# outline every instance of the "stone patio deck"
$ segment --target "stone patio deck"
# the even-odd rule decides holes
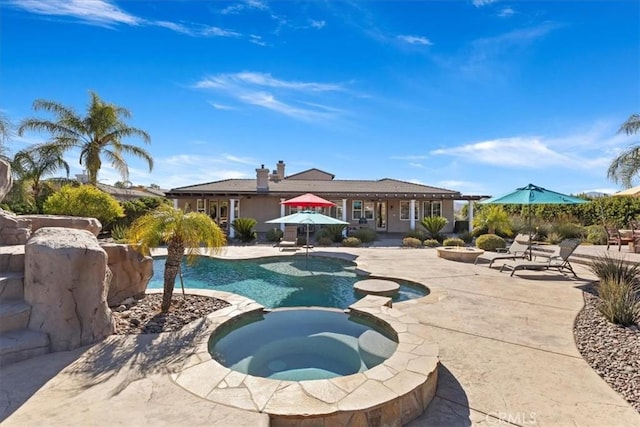
[[[359,267],[374,274],[425,283],[432,291],[429,297],[395,304],[394,308],[414,318],[427,327],[440,348],[439,380],[435,398],[427,410],[409,426],[453,426],[486,425],[623,426],[640,425],[640,415],[603,381],[583,360],[575,346],[572,329],[575,316],[583,305],[581,287],[594,279],[584,265],[574,264],[579,280],[562,275],[556,271],[527,272],[516,278],[487,267],[439,259],[433,249],[403,249],[396,247],[314,249],[312,255],[338,256],[356,261]],[[197,323],[191,330],[157,335],[113,336],[98,344],[71,352],[48,354],[0,369],[0,421],[7,426],[54,425],[58,426],[113,425],[182,425],[255,426],[268,425],[269,419],[265,414],[237,409],[198,397],[176,384],[170,375],[197,351],[193,335],[200,330]],[[241,258],[284,255],[277,248],[262,246],[228,247],[222,257]]]

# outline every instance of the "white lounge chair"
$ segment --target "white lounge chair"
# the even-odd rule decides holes
[[[518,234],[514,239],[512,244],[506,251],[500,252],[488,252],[486,251],[481,255],[476,258],[474,264],[478,264],[478,260],[485,260],[489,262],[489,267],[492,267],[493,262],[496,260],[507,259],[515,260],[518,258],[526,258],[527,253],[529,246],[529,236],[524,234]]]
[[[555,252],[549,256],[545,255],[535,255],[547,258],[547,261],[541,261],[535,260],[531,261],[527,260],[519,260],[509,264],[505,263],[500,269],[500,273],[506,268],[511,269],[510,277],[518,270],[546,270],[550,268],[558,269],[561,273],[564,269],[569,270],[577,279],[577,276],[570,263],[569,258],[581,242],[576,239],[564,239],[559,245]]]
[[[285,249],[289,249],[298,250],[297,239],[297,226],[293,225],[286,225],[283,235],[278,245],[280,251]]]

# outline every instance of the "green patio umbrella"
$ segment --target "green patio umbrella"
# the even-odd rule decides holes
[[[543,204],[576,204],[587,203],[590,201],[560,193],[537,186],[529,183],[526,187],[518,188],[514,191],[498,197],[494,197],[480,202],[482,204],[513,204],[528,205]],[[531,209],[529,209],[528,221],[529,229],[529,242],[528,247],[529,255],[529,259],[531,259],[532,224]]]
[[[299,224],[306,225],[306,246],[307,254],[308,256],[309,240],[309,225],[331,225],[335,224],[348,225],[348,222],[347,222],[321,214],[315,211],[306,210],[268,221],[265,223],[276,224]]]

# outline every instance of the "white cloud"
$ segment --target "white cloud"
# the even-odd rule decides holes
[[[416,162],[409,162],[409,166],[416,168],[424,168],[424,165],[420,163]]]
[[[107,0],[11,0],[10,4],[15,7],[36,14],[58,16],[70,16],[94,24],[116,24],[139,25],[145,21],[124,11]]]
[[[50,16],[72,17],[91,25],[109,26],[114,25],[147,26],[156,26],[168,29],[172,31],[194,37],[242,37],[241,33],[217,27],[192,23],[188,24],[162,20],[156,21],[149,20],[132,15],[116,6],[109,0],[10,0],[12,6],[31,13]]]
[[[321,29],[325,27],[326,25],[326,21],[322,20],[312,20],[314,19],[310,20],[310,25],[312,28]]]
[[[476,7],[481,7],[489,5],[497,2],[499,0],[472,0],[472,4]]]
[[[498,14],[499,17],[510,17],[514,15],[515,14],[515,10],[510,7],[505,7],[507,8],[503,8]]]
[[[243,103],[264,108],[299,120],[308,121],[326,120],[334,118],[346,113],[341,109],[316,100],[324,93],[330,93],[346,90],[342,85],[329,83],[307,82],[293,80],[289,81],[275,78],[271,74],[254,72],[241,72],[239,73],[223,73],[206,77],[195,84],[194,88],[213,90]]]
[[[223,104],[213,102],[209,102],[209,104],[213,107],[218,110],[228,110],[226,111],[233,110],[238,110],[235,107]]]
[[[399,35],[396,37],[400,40],[409,44],[423,45],[430,46],[434,44],[427,38],[422,36],[406,35]]]

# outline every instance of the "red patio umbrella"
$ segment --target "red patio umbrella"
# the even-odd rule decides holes
[[[315,195],[311,193],[307,193],[300,196],[295,197],[291,199],[283,201],[281,204],[286,206],[301,207],[305,208],[314,207],[332,207],[337,205],[332,202]]]

